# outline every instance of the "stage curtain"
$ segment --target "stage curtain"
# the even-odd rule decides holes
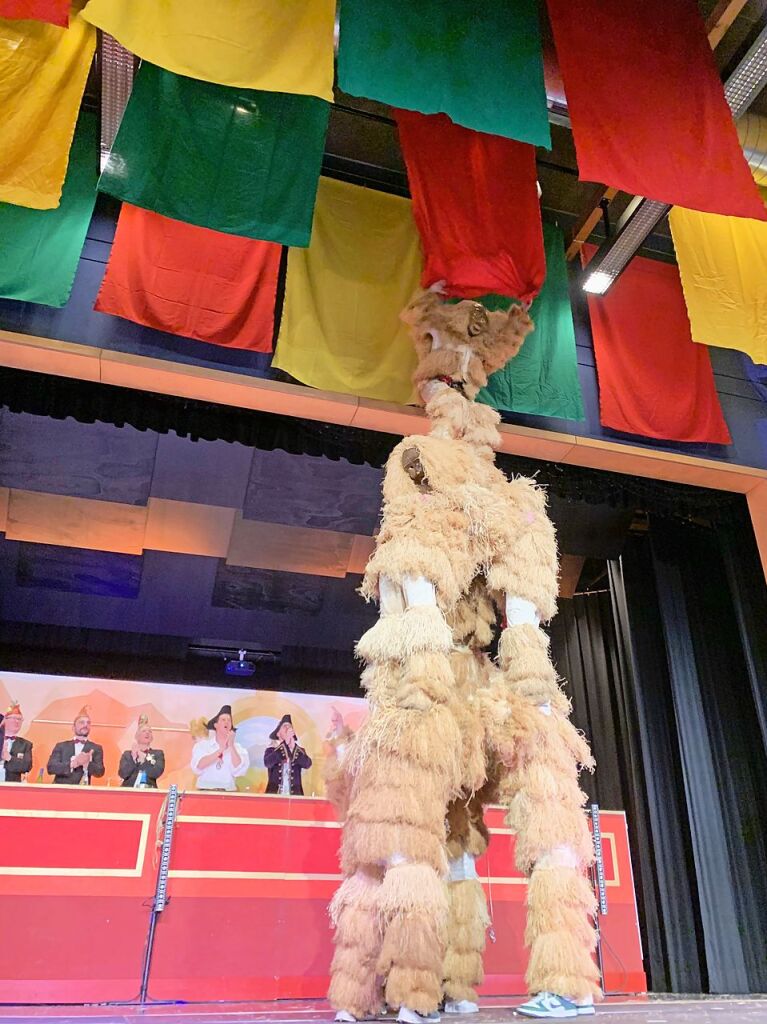
[[[730,444],[730,436],[719,403],[708,353],[704,347],[693,345],[677,268],[673,265],[637,256],[604,296],[588,296],[590,315],[599,386],[600,418],[603,425],[615,430],[647,437],[676,441]],[[596,248],[586,244],[582,252],[586,263]]]
[[[624,0],[546,0],[563,77],[581,179],[606,183],[627,192],[704,212],[767,219],[742,150],[696,0],[646,0],[642,3],[628,3]]]
[[[419,284],[420,252],[409,200],[330,179],[321,178],[310,248],[289,251],[283,312],[274,365],[311,387],[406,404],[412,399],[411,375],[415,366],[414,349],[399,314]]]
[[[746,353],[757,363],[767,363],[767,224],[754,220],[700,213],[675,207],[669,218],[693,339],[702,344],[739,350]]]
[[[0,18],[7,19],[32,20],[44,22],[63,27],[67,27],[69,18],[70,0],[0,0]]]
[[[322,99],[281,93],[229,88],[183,77],[144,62],[139,71],[112,150],[98,188],[122,200],[177,220],[231,234],[300,246],[308,244],[330,106]]]
[[[562,231],[553,224],[545,223],[543,229],[546,259],[546,280],[530,311],[536,329],[526,338],[518,355],[490,377],[487,387],[480,391],[477,400],[498,409],[542,416],[578,420],[585,418],[578,375],[576,346]]]
[[[233,87],[316,96],[332,102],[333,95],[334,0],[226,0],[90,0],[84,12],[86,19],[115,38],[130,51],[165,69],[191,78]]]
[[[443,114],[427,115],[399,110],[395,114],[413,202],[413,212],[426,256],[422,280],[424,287],[444,278],[448,295],[473,298],[492,292],[526,301],[534,299],[543,284],[546,271],[540,210],[536,180],[535,149],[529,145],[459,127]]]
[[[679,746],[650,546],[647,537],[631,536],[619,561],[607,563],[618,636],[623,647],[627,678],[620,691],[634,722],[629,731],[633,738],[631,759],[637,766],[631,774],[634,803],[632,850],[644,935],[650,988],[655,991],[691,993],[707,991],[707,981],[699,898],[686,801],[683,788]]]
[[[43,210],[56,208],[59,204],[80,104],[95,48],[96,31],[76,13],[67,29],[35,21],[0,20],[0,197],[1,202]]]
[[[398,107],[427,114],[444,113],[465,127],[550,148],[538,9],[534,0],[519,0],[511,5],[502,0],[488,0],[480,5],[470,0],[417,0],[390,0],[385,5],[367,0],[343,0],[340,10],[340,31],[338,61],[339,86],[347,93],[370,98]]]
[[[82,112],[75,134],[59,207],[54,210],[35,210],[0,202],[0,295],[6,298],[61,307],[67,302],[95,204],[98,167],[98,130],[96,114]]]
[[[243,238],[187,224],[123,203],[106,273],[94,307],[99,312],[120,316],[147,327],[211,343],[263,352],[271,352],[281,247],[275,243]]]
[[[744,648],[734,609],[743,598],[730,590],[718,538],[713,531],[682,524],[651,520],[650,530],[656,586],[664,636],[680,753],[682,782],[689,815],[700,902],[709,990],[716,993],[744,993],[764,990],[767,980],[767,837],[763,825],[767,812],[767,755],[759,729],[747,665],[751,644]],[[751,530],[747,520],[742,521],[741,533]]]

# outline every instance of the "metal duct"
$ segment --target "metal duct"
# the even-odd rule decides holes
[[[754,113],[746,113],[737,122],[738,136],[745,155],[757,184],[767,187],[767,118]]]

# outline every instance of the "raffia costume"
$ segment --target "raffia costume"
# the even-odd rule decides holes
[[[401,316],[411,327],[419,359],[415,378],[433,426],[429,435],[404,438],[394,449],[385,467],[382,526],[363,580],[362,594],[380,602],[380,619],[358,642],[371,713],[332,773],[331,791],[344,819],[341,854],[344,879],[330,906],[336,933],[329,998],[334,1008],[356,1018],[378,1013],[383,1003],[425,1015],[435,1012],[442,999],[476,1001],[475,987],[481,980],[487,918],[484,895],[472,865],[489,841],[482,814],[486,802],[501,801],[516,837],[516,862],[529,877],[526,940],[531,952],[526,981],[531,992],[546,990],[578,1000],[600,993],[594,960],[593,894],[584,872],[593,855],[578,778],[581,766],[592,766],[588,746],[568,720],[569,702],[559,686],[540,623],[555,614],[558,570],[555,536],[542,491],[529,479],[508,480],[494,464],[498,414],[472,401],[491,373],[515,355],[533,324],[521,306],[496,314],[471,301],[449,306],[431,291],[419,293]],[[499,610],[506,618],[495,663],[485,654]]]

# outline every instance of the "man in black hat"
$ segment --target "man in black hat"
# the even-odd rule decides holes
[[[247,750],[235,741],[235,732],[233,724],[231,705],[223,705],[217,714],[205,724],[208,731],[208,738],[201,739],[194,745],[191,762],[191,768],[197,776],[196,789],[201,790],[237,791],[236,779],[246,773],[249,767],[249,756]]]
[[[301,772],[312,767],[312,761],[304,749],[299,746],[290,715],[285,714],[270,735],[273,744],[265,750],[264,763],[269,772],[266,793],[288,796],[303,795]]]

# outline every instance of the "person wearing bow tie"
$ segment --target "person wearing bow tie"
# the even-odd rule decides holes
[[[105,773],[103,754],[103,748],[89,739],[91,724],[90,713],[88,707],[83,707],[73,723],[73,738],[56,743],[50,756],[47,767],[48,773],[54,776],[54,784],[90,785],[92,778],[102,777]]]
[[[29,740],[22,738],[19,734],[23,721],[23,716],[19,705],[16,701],[12,701],[4,717],[0,726],[0,781],[12,783],[21,783],[23,775],[29,772],[32,767],[32,744]]]

